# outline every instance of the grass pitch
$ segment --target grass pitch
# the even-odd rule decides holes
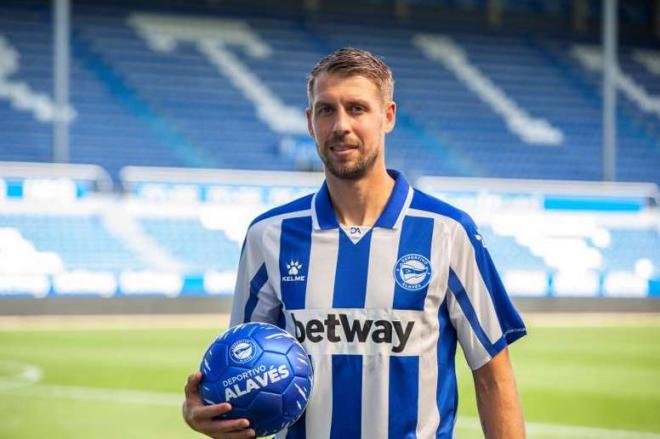
[[[206,346],[221,330],[212,328],[146,329],[67,329],[23,328],[19,327],[0,329],[0,438],[11,439],[49,438],[53,439],[138,438],[200,438],[185,426],[179,414],[186,376],[196,368]],[[530,325],[529,335],[513,345],[511,350],[528,426],[529,437],[535,439],[566,438],[660,438],[660,323],[656,320],[624,325],[568,326]],[[482,438],[478,425],[471,375],[459,352],[460,418],[456,431],[458,439]]]

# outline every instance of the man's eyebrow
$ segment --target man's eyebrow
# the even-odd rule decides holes
[[[318,101],[313,104],[311,108],[315,111],[319,109],[333,109],[337,106],[334,103],[326,101]]]
[[[347,101],[347,104],[354,105],[354,104],[358,104],[362,106],[369,106],[369,102],[370,101],[359,98],[354,98],[356,99],[351,99]]]

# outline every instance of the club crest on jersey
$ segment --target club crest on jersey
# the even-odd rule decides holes
[[[244,363],[250,361],[254,356],[256,352],[256,348],[254,344],[251,340],[247,339],[242,339],[235,342],[231,345],[229,350],[232,360],[238,363]]]
[[[429,260],[424,256],[417,254],[408,254],[403,256],[396,262],[394,270],[394,275],[396,282],[400,287],[410,291],[417,291],[427,286],[430,281],[432,272]]]
[[[286,268],[288,275],[282,276],[282,280],[286,282],[305,282],[305,276],[301,274],[302,268],[303,268],[303,264],[297,260],[292,260],[286,264]]]

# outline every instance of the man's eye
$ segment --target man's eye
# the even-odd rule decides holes
[[[366,109],[362,106],[358,105],[351,107],[351,111],[354,113],[363,113],[365,110]]]
[[[317,114],[323,115],[328,114],[329,114],[332,112],[332,108],[330,107],[321,107],[317,109]]]

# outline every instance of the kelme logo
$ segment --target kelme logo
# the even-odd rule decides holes
[[[303,265],[300,261],[296,259],[296,260],[292,259],[289,263],[286,264],[286,271],[288,275],[282,276],[282,281],[287,282],[304,282],[306,276],[302,273]]]
[[[407,254],[400,258],[395,265],[394,272],[394,276],[397,284],[406,290],[413,291],[419,290],[427,286],[431,278],[431,266],[429,260],[424,256],[417,254]]]

